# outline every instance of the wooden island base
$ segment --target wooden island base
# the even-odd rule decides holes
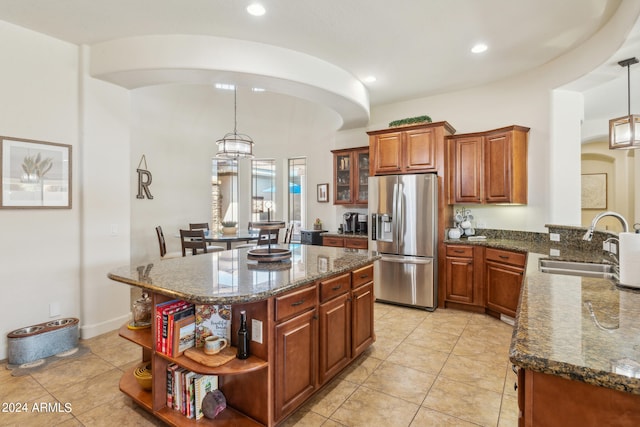
[[[353,270],[323,277],[311,283],[262,300],[232,305],[231,346],[236,344],[235,332],[239,324],[240,310],[246,310],[249,326],[253,319],[262,322],[262,343],[250,341],[251,356],[246,360],[234,359],[220,366],[207,366],[183,355],[173,358],[156,351],[154,346],[156,331],[155,323],[150,329],[131,330],[125,325],[119,331],[121,336],[141,346],[143,350],[142,361],[152,361],[152,390],[144,391],[133,377],[133,368],[123,374],[119,389],[139,405],[170,425],[255,426],[275,426],[283,421],[353,361],[375,341],[373,318],[373,265],[370,260]],[[215,419],[192,420],[167,406],[167,368],[172,362],[196,373],[218,375],[219,387],[227,399],[227,408]],[[174,298],[153,292],[151,296],[155,306]]]

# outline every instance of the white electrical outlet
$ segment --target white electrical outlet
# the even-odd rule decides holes
[[[560,256],[560,250],[558,249],[552,249],[554,248],[550,249],[550,256]]]
[[[610,248],[608,249],[611,254],[616,255],[617,255],[617,247],[616,243],[612,242],[610,244]]]
[[[560,242],[560,234],[556,233],[550,233],[549,235],[550,241]]]
[[[60,308],[60,304],[57,302],[51,302],[49,305],[49,317],[53,317],[60,316],[61,311]]]
[[[611,248],[610,242],[606,241],[604,241],[603,244],[603,250],[606,251],[610,251],[610,246]]]
[[[256,319],[252,319],[251,330],[251,337],[252,341],[259,343],[263,343],[262,321]]]

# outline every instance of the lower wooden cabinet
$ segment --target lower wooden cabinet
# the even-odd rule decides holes
[[[373,310],[375,300],[373,282],[369,282],[354,289],[352,293],[352,359],[359,355],[375,341]]]
[[[319,375],[320,382],[323,383],[332,377],[340,371],[348,364],[351,359],[351,300],[347,288],[346,292],[320,305],[319,313],[320,321],[320,342]]]
[[[342,247],[358,249],[368,249],[368,242],[367,238],[351,237],[343,237],[327,236],[323,236],[323,246]]]
[[[486,312],[497,317],[502,313],[510,317],[515,317],[524,275],[527,254],[523,253],[492,248],[485,248],[479,245],[446,244],[445,271],[445,306]]]
[[[310,396],[315,392],[317,385],[317,325],[316,318],[317,312],[315,308],[275,326],[275,350],[276,356],[274,369],[276,373],[274,396],[275,404],[275,419],[280,420],[298,407]]]

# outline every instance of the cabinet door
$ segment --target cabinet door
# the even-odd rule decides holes
[[[352,192],[352,164],[351,153],[347,151],[348,152],[343,152],[334,154],[334,189],[335,187],[334,196],[334,204],[351,204],[353,195]]]
[[[279,420],[295,409],[316,390],[317,360],[317,334],[316,309],[307,312],[275,326],[275,351],[276,357],[274,371],[276,375],[274,396],[275,406],[275,420]]]
[[[450,301],[459,302],[470,304],[474,303],[474,258],[462,258],[446,256],[446,299]]]
[[[524,272],[522,268],[513,267],[490,261],[486,261],[485,266],[485,281],[487,289],[487,308],[496,312],[505,314],[511,317],[515,317],[517,306],[519,299]]]
[[[506,132],[498,134],[486,136],[484,150],[484,171],[485,193],[485,200],[492,203],[509,202],[511,198],[511,132]]]
[[[374,299],[373,281],[356,288],[352,292],[352,356],[354,358],[360,354],[371,344],[375,341],[374,324],[373,312],[374,308]]]
[[[391,174],[400,172],[402,168],[402,132],[394,132],[377,135],[374,137],[372,146],[374,151],[371,154],[374,160],[373,167],[373,174]]]
[[[450,167],[449,175],[450,183],[450,203],[482,203],[482,136],[474,136],[472,137],[455,138],[449,140]]]
[[[368,188],[369,166],[369,150],[368,149],[355,150],[353,154],[356,167],[354,169],[354,203],[357,204],[367,205],[368,201]]]
[[[319,365],[319,383],[322,384],[332,377],[348,364],[351,359],[351,305],[349,293],[344,293],[321,305],[319,311],[320,356]]]
[[[419,129],[404,132],[403,151],[403,156],[404,170],[411,173],[420,172],[435,171],[437,167],[436,154],[436,149],[434,129],[429,128],[427,129]]]

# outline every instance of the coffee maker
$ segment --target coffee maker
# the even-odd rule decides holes
[[[357,233],[363,234],[367,234],[368,230],[367,229],[367,223],[368,215],[366,214],[358,214],[357,217]]]
[[[343,214],[343,233],[354,233],[357,231],[358,219],[358,212],[347,212]]]

